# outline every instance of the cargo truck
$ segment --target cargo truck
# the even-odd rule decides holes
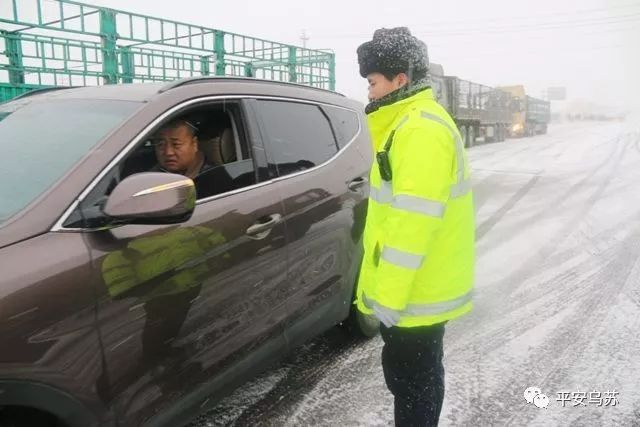
[[[548,124],[550,120],[550,105],[549,101],[538,99],[527,95],[523,85],[515,85],[497,88],[510,94],[511,98],[510,108],[511,114],[511,122],[509,128],[509,133],[511,137],[523,137],[546,133]]]
[[[511,115],[510,111],[511,95],[506,92],[484,85],[465,80],[452,76],[446,76],[441,65],[432,63],[430,68],[432,84],[434,94],[439,102],[450,114],[458,126],[466,147],[470,147],[480,140],[485,142],[504,141],[511,125]]]

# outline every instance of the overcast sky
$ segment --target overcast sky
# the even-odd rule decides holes
[[[640,0],[471,0],[435,2],[404,0],[378,2],[354,0],[291,1],[287,0],[234,0],[230,1],[194,0],[165,1],[153,0],[89,0],[88,3],[181,21],[293,44],[302,45],[301,34],[304,28],[308,36],[307,47],[334,49],[337,59],[337,90],[362,101],[366,100],[366,81],[359,77],[355,51],[360,43],[370,39],[374,30],[381,27],[407,26],[428,44],[431,62],[442,63],[446,74],[490,85],[524,84],[531,95],[540,97],[545,88],[551,86],[566,86],[571,99],[584,99],[614,106],[640,106]]]

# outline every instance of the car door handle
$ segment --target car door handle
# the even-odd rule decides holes
[[[261,234],[265,234],[259,237],[265,237],[271,229],[281,222],[283,216],[279,214],[273,214],[268,216],[267,216],[260,219],[246,230],[246,234],[253,237],[257,237]]]
[[[356,191],[360,188],[367,184],[368,182],[367,178],[362,177],[358,177],[353,180],[348,184],[348,188],[353,191]]]

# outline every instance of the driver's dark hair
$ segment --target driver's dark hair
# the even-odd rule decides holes
[[[192,137],[197,136],[199,130],[195,124],[188,120],[184,118],[176,118],[167,123],[163,125],[161,129],[175,129],[183,126],[187,128],[189,132]]]

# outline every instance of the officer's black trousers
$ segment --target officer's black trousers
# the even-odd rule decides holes
[[[381,333],[384,343],[382,354],[382,362],[385,380],[388,388],[394,396],[394,410],[396,426],[437,426],[444,398],[443,338],[445,329],[445,323],[422,327],[404,328],[381,326]]]

